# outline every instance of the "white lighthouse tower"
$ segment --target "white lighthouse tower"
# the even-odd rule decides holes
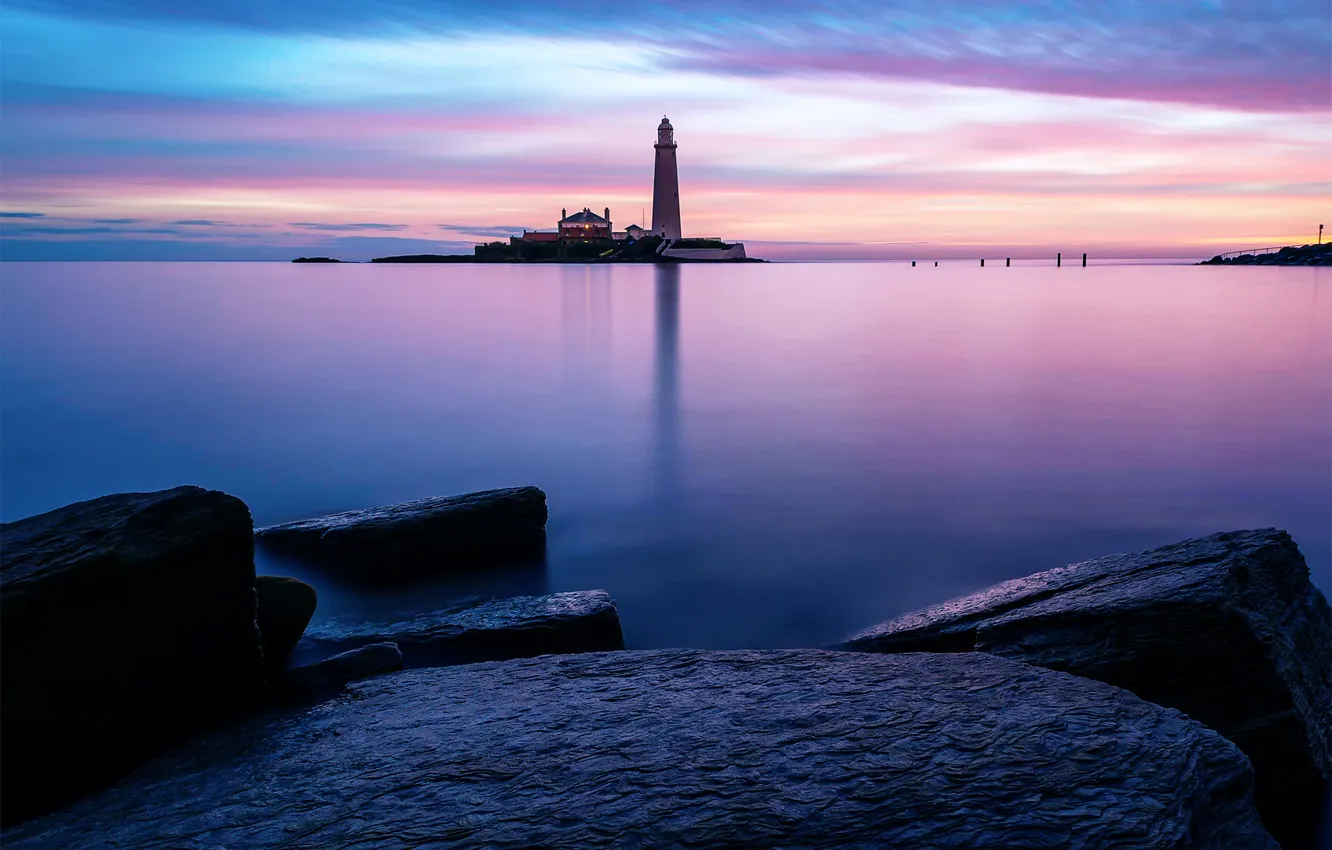
[[[664,116],[658,128],[658,139],[655,145],[655,163],[653,197],[652,233],[669,240],[678,240],[682,238],[676,153],[677,147],[673,138],[673,128],[668,119]]]

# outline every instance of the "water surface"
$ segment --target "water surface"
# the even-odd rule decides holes
[[[1228,529],[1278,525],[1295,535],[1324,593],[1332,588],[1332,274],[1327,269],[1130,266],[984,268],[961,263],[914,269],[907,264],[785,264],[733,266],[296,266],[281,264],[6,264],[0,268],[0,514],[7,521],[105,493],[199,484],[243,497],[259,525],[431,495],[533,483],[549,492],[551,516],[545,568],[367,596],[291,565],[260,562],[260,568],[307,575],[321,588],[320,617],[356,617],[429,607],[459,596],[606,587],[618,600],[630,646],[769,647],[820,644],[887,617],[1043,568]]]

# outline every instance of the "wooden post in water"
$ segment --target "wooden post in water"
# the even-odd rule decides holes
[[[983,267],[984,267],[985,263],[985,261],[983,257],[980,261],[980,266]]]
[[[937,267],[938,265],[938,261],[934,261],[934,266]]]
[[[1056,262],[1057,267],[1061,267],[1062,261],[1062,252],[1057,253],[1057,264]]]
[[[1011,258],[1006,258],[1006,267],[1010,267],[1011,265]]]
[[[911,264],[912,267],[916,267],[916,261],[912,261]]]
[[[1084,252],[1082,255],[1082,267],[1086,268],[1087,264],[1087,254]]]

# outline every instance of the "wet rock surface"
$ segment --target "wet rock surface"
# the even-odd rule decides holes
[[[276,576],[258,576],[255,581],[258,606],[257,620],[261,638],[265,663],[270,673],[280,670],[303,633],[317,607],[317,593],[314,587],[295,578]]]
[[[171,846],[289,847],[446,845],[456,847],[711,847],[728,846],[959,848],[1011,846],[1077,848],[1273,848],[1249,801],[1251,769],[1235,746],[1193,721],[1107,685],[982,654],[879,655],[821,651],[707,652],[678,650],[561,656],[399,673],[358,683],[339,699],[194,740],[104,793],[3,835],[6,848],[117,848]]]
[[[255,532],[258,543],[273,554],[316,564],[349,580],[377,582],[425,574],[442,575],[496,563],[506,563],[543,557],[547,516],[545,493],[536,487],[517,487],[453,496],[443,496],[264,527]]]
[[[301,655],[328,654],[370,643],[393,642],[400,647],[407,667],[439,666],[536,656],[624,649],[624,642],[618,612],[611,596],[602,589],[500,599],[461,610],[433,612],[393,623],[317,624],[308,629],[301,642]]]
[[[1329,696],[1332,620],[1326,599],[1311,584],[1304,559],[1286,532],[1267,529],[1218,534],[1135,554],[1112,556],[1039,573],[879,625],[849,639],[844,648],[871,652],[978,651],[1077,674],[1123,687],[1152,702],[1177,708],[1225,735],[1247,754],[1255,768],[1257,804],[1271,832],[1288,848],[1314,846],[1320,811],[1326,817],[1327,783],[1332,754],[1332,701]]]
[[[6,824],[24,819],[103,786],[168,745],[257,703],[265,684],[256,615],[252,526],[248,508],[237,498],[194,486],[163,491],[106,496],[0,526],[0,650],[4,681],[0,736],[3,741],[3,812]]]
[[[403,669],[403,659],[398,647],[392,643],[375,643],[335,655],[314,663],[295,667],[283,672],[276,685],[277,697],[290,701],[304,701],[332,696],[349,683],[378,675]]]

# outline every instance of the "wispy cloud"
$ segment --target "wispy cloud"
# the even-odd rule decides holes
[[[193,228],[199,228],[216,229],[228,231],[241,230],[265,230],[270,229],[275,225],[263,223],[232,222],[203,219],[183,219],[169,222],[168,224]]]
[[[291,227],[320,231],[345,232],[378,231],[400,231],[408,229],[409,225],[403,224],[363,223],[350,223],[342,224],[299,222],[290,224]]]
[[[28,212],[0,212],[0,218],[31,219],[44,218],[44,213]]]
[[[973,0],[830,0],[816,4],[791,0],[661,0],[650,15],[589,16],[576,0],[499,0],[482,4],[444,4],[418,0],[350,4],[295,0],[277,6],[252,0],[183,5],[165,0],[14,0],[13,31],[33,47],[9,55],[12,79],[65,83],[98,70],[105,88],[123,90],[155,84],[160,92],[191,87],[219,92],[278,86],[289,99],[326,99],[335,91],[407,95],[436,80],[441,91],[459,92],[457,71],[472,61],[470,46],[484,43],[505,72],[467,80],[473,93],[533,86],[562,44],[582,54],[549,83],[616,64],[629,52],[656,69],[686,68],[714,75],[784,77],[857,75],[1096,97],[1141,99],[1274,111],[1296,108],[1326,111],[1332,103],[1332,9],[1323,0],[1178,0],[1169,3],[1050,0],[1018,4]],[[503,47],[527,39],[527,49],[510,56]],[[37,55],[62,50],[61,62]]]
[[[181,232],[175,228],[121,228],[102,226],[57,226],[45,225],[37,226],[23,225],[25,226],[9,227],[0,232],[0,238],[37,235],[51,235],[62,236],[108,234],[129,235],[173,235]]]
[[[490,225],[486,226],[447,224],[438,224],[437,227],[443,230],[464,234],[488,237],[502,237],[519,235],[529,228],[515,225],[507,226],[498,226]]]
[[[122,218],[117,219],[95,219],[92,221],[96,224],[117,225],[129,225],[138,223],[141,219]]]

